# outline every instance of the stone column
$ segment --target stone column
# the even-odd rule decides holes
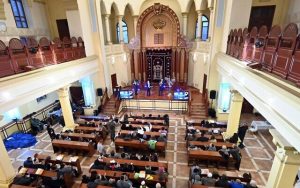
[[[176,49],[174,48],[172,48],[172,58],[171,71],[172,69],[171,75],[171,79],[176,77],[175,74],[176,59]]]
[[[209,29],[208,33],[209,31],[208,36],[208,41],[211,41],[212,33],[213,35],[214,21],[214,8],[213,7],[209,7],[210,13],[209,23],[209,27],[208,31]]]
[[[122,22],[123,16],[121,15],[118,16],[119,30],[119,42],[120,44],[124,43],[123,35],[123,31]]]
[[[134,31],[134,35],[135,37],[137,33],[135,32],[137,32],[137,28],[138,16],[133,16],[133,21]]]
[[[110,29],[110,25],[109,20],[110,14],[103,15],[105,16],[105,22],[106,32],[107,42],[106,40],[107,44],[112,44],[111,39]]]
[[[239,126],[241,112],[243,101],[243,97],[238,91],[234,90],[233,89],[231,99],[230,112],[228,117],[228,121],[226,133],[226,137],[230,137],[235,133],[237,133]]]
[[[2,140],[1,138],[0,141],[0,151],[1,155],[0,166],[0,187],[3,188],[8,188],[10,184],[13,180],[15,176],[15,171],[12,165],[11,161],[9,157],[6,149]]]
[[[198,18],[197,23],[198,29],[196,35],[196,39],[197,41],[201,41],[202,26],[202,18],[203,12],[204,11],[200,10],[198,11],[197,12]]]
[[[142,73],[142,80],[145,81],[146,81],[146,72],[148,64],[147,65],[146,54],[146,49],[142,49],[142,57],[143,61],[142,62],[143,66]]]
[[[188,79],[188,73],[189,59],[189,51],[187,48],[185,51],[185,58],[184,73],[184,82],[187,83]]]
[[[93,34],[91,24],[92,24],[90,10],[89,6],[88,1],[77,0],[78,7],[80,18],[80,19],[78,24],[81,24],[83,41],[84,40],[86,56],[94,55],[95,54],[94,43]]]
[[[187,34],[187,23],[188,19],[187,21],[188,16],[187,13],[182,13],[183,23],[183,31],[182,31],[184,36],[188,35]]]
[[[277,147],[274,158],[268,181],[266,187],[278,188],[287,187],[293,187],[294,182],[300,165],[300,155],[294,147],[282,136],[280,134],[276,129],[270,129],[270,132],[273,137],[273,141]]]
[[[65,123],[65,127],[64,127],[63,131],[68,130],[74,130],[75,126],[72,110],[70,102],[69,93],[69,86],[64,86],[66,87],[61,88],[57,91],[58,93],[60,104],[62,109],[62,113],[64,118]]]
[[[4,4],[3,0],[0,0],[0,19],[2,20],[6,20],[5,12],[4,8]]]
[[[133,83],[134,78],[135,80],[134,69],[134,51],[132,51],[130,52],[131,56],[130,64],[131,68],[131,80]]]

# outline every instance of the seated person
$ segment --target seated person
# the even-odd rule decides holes
[[[212,173],[208,173],[207,176],[208,177],[205,177],[201,178],[202,184],[208,186],[215,186],[215,184],[216,180],[211,176],[213,176]]]
[[[231,188],[244,188],[245,187],[244,184],[242,184],[240,179],[236,179],[235,181],[230,181],[229,184]]]
[[[210,139],[208,137],[204,137],[206,136],[202,133],[201,132],[201,136],[197,138],[197,141],[206,142]]]
[[[165,134],[161,133],[159,137],[157,139],[158,142],[167,142],[167,138],[166,138]]]
[[[12,183],[12,184],[19,185],[27,186],[31,185],[31,183],[35,180],[32,178],[28,175],[23,174],[19,173],[18,173],[14,179]],[[18,171],[20,171],[22,167],[21,165],[18,169]]]
[[[230,188],[230,187],[227,176],[226,175],[222,175],[216,182],[215,185],[217,187]]]
[[[214,144],[212,143],[210,143],[207,149],[209,151],[216,151],[216,148]]]
[[[157,162],[158,162],[158,154],[156,153],[152,154],[150,154],[150,161]]]
[[[209,142],[215,142],[213,143],[217,142],[217,141],[214,135],[212,135],[209,140]]]
[[[221,149],[219,151],[220,155],[226,160],[228,160],[230,155],[229,152],[229,151],[225,145],[223,145]]]
[[[148,142],[149,149],[154,150],[155,150],[157,141],[156,141],[155,137],[152,137]]]
[[[103,160],[103,159],[100,155],[94,162],[91,168],[92,169],[104,169],[106,165],[105,161],[104,163]]]
[[[35,168],[35,164],[34,166],[33,161],[31,157],[29,157],[24,161],[23,166],[26,168]]]
[[[162,127],[159,131],[162,135],[163,134],[167,135],[168,131],[164,128],[166,127]]]
[[[107,185],[108,184],[108,180],[107,180],[106,176],[98,175],[100,176],[97,176],[96,180],[94,182],[98,185]]]
[[[118,180],[116,184],[117,188],[131,188],[132,184],[132,183],[129,179],[128,181],[128,177],[126,175],[122,175],[120,178],[120,180]]]
[[[30,121],[31,125],[34,130],[38,132],[42,132],[44,128],[44,124],[39,120],[36,118],[31,118]]]
[[[257,181],[252,180],[246,184],[245,188],[258,188],[256,182]],[[296,186],[295,184],[295,188],[298,188]]]

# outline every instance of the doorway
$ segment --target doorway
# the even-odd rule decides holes
[[[66,37],[70,38],[70,34],[69,30],[68,23],[67,19],[58,19],[60,20],[56,20],[58,32],[59,33],[59,37],[61,40],[65,37]]]
[[[117,77],[116,74],[112,74],[111,77],[111,81],[112,87],[113,89],[117,87],[118,85],[117,81]]]
[[[251,28],[255,26],[259,29],[262,25],[266,25],[268,29],[269,32],[272,26],[273,19],[276,6],[274,5],[271,6],[262,6],[252,7],[250,16],[249,25],[248,27],[251,31]]]
[[[254,109],[254,107],[250,104],[252,103],[250,103],[244,98],[242,106],[242,111],[241,112],[242,114],[247,113],[248,113],[252,114]]]
[[[207,80],[207,76],[208,75],[204,74],[203,81],[202,93],[203,97],[206,93],[206,88]]]

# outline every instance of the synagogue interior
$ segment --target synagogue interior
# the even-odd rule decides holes
[[[300,0],[9,0],[0,0],[0,188],[146,188],[300,188],[300,9]]]

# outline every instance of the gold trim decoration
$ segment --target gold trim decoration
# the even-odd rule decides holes
[[[166,26],[166,22],[160,19],[157,20],[153,22],[153,26],[156,30],[161,29]]]

